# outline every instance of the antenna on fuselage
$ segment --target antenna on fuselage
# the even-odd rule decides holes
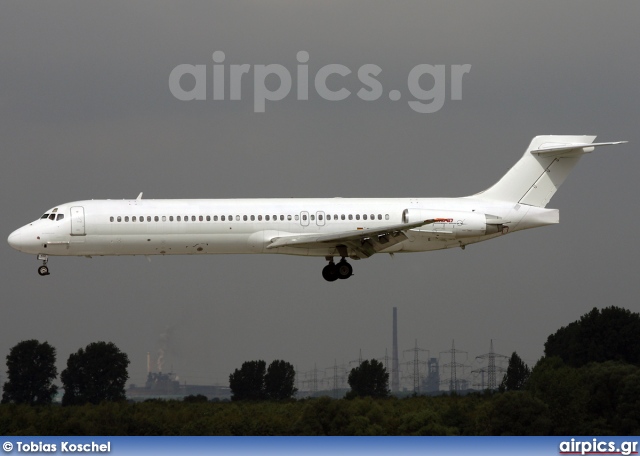
[[[140,193],[136,199],[137,200],[141,200],[142,198],[143,192],[140,192]]]

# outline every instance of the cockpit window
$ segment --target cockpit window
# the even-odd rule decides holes
[[[57,217],[56,221],[62,220],[64,218],[64,214],[58,214]]]
[[[55,220],[56,215],[52,213],[49,217],[50,220]]]
[[[50,214],[49,213],[45,213],[41,218],[41,219],[45,219],[49,217]]]

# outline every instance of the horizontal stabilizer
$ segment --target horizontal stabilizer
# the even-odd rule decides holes
[[[600,146],[624,144],[629,141],[616,141],[618,142],[588,143],[574,143],[558,145],[558,143],[546,143],[539,146],[539,149],[530,151],[533,154],[545,156],[548,155],[555,155],[560,152],[570,151],[576,153],[587,153],[592,152],[594,147]]]

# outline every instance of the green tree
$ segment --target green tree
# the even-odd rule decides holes
[[[509,361],[507,370],[499,387],[499,391],[515,391],[523,389],[532,371],[514,351]]]
[[[621,361],[640,366],[640,314],[631,312],[626,309],[612,306],[599,310],[595,307],[588,313],[582,316],[579,320],[559,329],[556,333],[549,336],[545,345],[545,355],[549,357],[558,356],[569,366],[580,367],[590,362]]]
[[[590,400],[588,385],[589,381],[582,370],[565,365],[559,357],[542,357],[534,367],[525,389],[549,407],[549,415],[554,435],[568,435],[572,434],[585,435],[590,433],[585,426],[585,418],[587,414],[587,405]]]
[[[65,392],[62,401],[62,405],[72,405],[88,403],[98,404],[103,401],[118,401],[126,399],[125,390],[125,384],[128,378],[127,370],[129,363],[128,356],[122,352],[111,342],[96,342],[88,344],[85,349],[79,349],[77,353],[71,354],[67,362],[67,367],[61,374],[61,378]]]
[[[388,397],[390,393],[388,386],[389,375],[381,362],[372,359],[363,361],[359,366],[351,370],[348,378],[348,382],[351,388],[351,391],[347,397],[365,396],[376,397]]]
[[[207,396],[201,394],[193,395],[193,394],[187,396],[183,398],[183,402],[188,403],[203,403],[208,402],[208,400]]]
[[[297,391],[294,385],[295,383],[295,370],[292,364],[289,363],[282,360],[274,360],[268,367],[264,380],[266,397],[271,400],[284,400],[293,398]]]
[[[12,403],[36,405],[43,404],[50,404],[57,391],[57,386],[51,384],[57,376],[57,370],[55,366],[56,357],[55,350],[48,342],[41,343],[37,340],[27,340],[19,343],[12,348],[7,356],[7,373],[8,379],[3,388],[2,403]]]
[[[549,408],[544,402],[527,391],[514,391],[501,394],[497,394],[492,397],[492,407],[491,412],[487,420],[490,434],[493,435],[550,435],[553,430],[552,424],[549,414]]]
[[[266,363],[262,360],[252,361],[244,362],[239,370],[237,368],[229,377],[229,385],[232,392],[232,401],[247,400],[262,400],[266,399],[265,386],[265,377]]]

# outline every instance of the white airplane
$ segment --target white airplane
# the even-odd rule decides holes
[[[48,256],[161,255],[237,254],[266,253],[325,257],[328,263],[321,272],[326,281],[350,278],[353,269],[346,259],[363,259],[378,253],[418,252],[460,247],[501,236],[511,232],[559,223],[559,210],[544,208],[582,155],[599,146],[621,144],[627,141],[594,143],[595,136],[536,136],[522,158],[492,187],[472,196],[457,198],[396,198],[392,199],[332,198],[304,199],[242,199],[142,200],[142,193],[133,200],[88,200],[61,204],[48,210],[37,220],[11,233],[7,241],[15,250],[36,255],[43,262],[37,272],[42,276],[49,275]]]

